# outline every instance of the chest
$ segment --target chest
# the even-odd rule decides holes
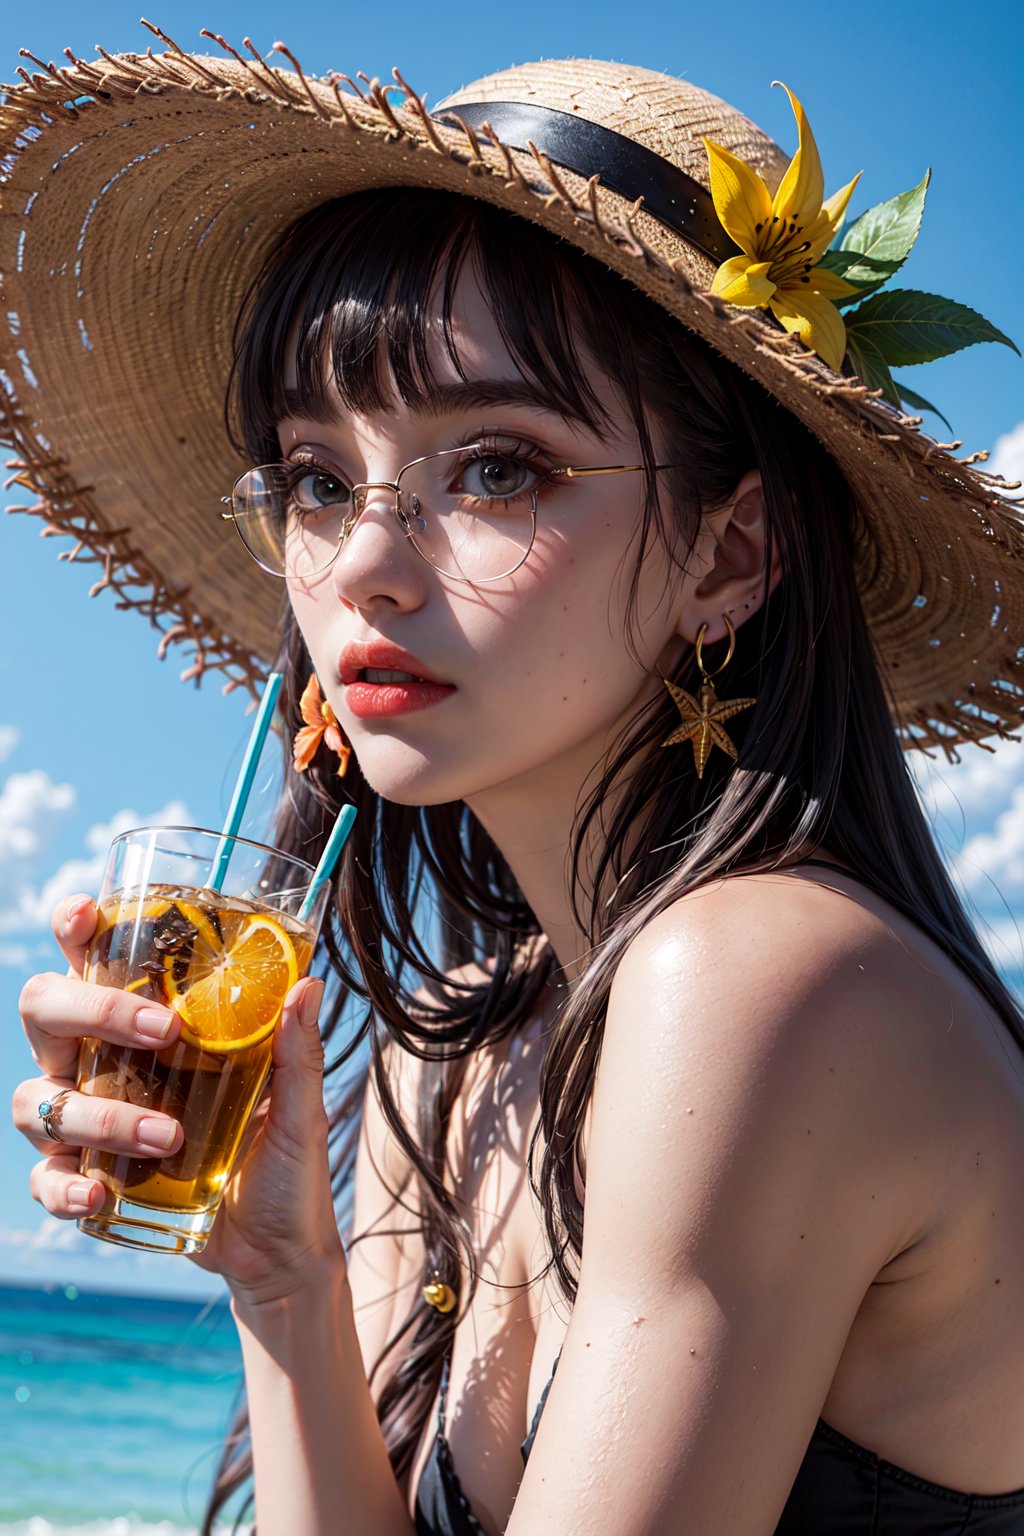
[[[565,1336],[570,1312],[548,1262],[548,1248],[541,1205],[529,1182],[530,1143],[539,1120],[543,1034],[540,1026],[470,1073],[453,1118],[448,1145],[446,1183],[472,1235],[477,1267],[476,1287],[456,1330],[450,1360],[442,1426],[453,1466],[469,1504],[487,1532],[504,1529],[523,1473],[521,1447]],[[410,1508],[438,1431],[440,1401],[436,1401],[421,1434],[410,1480]],[[534,1152],[534,1170],[539,1173],[543,1144],[539,1139]],[[417,1256],[410,1250],[407,1261],[415,1266]],[[470,1278],[463,1275],[463,1296]]]

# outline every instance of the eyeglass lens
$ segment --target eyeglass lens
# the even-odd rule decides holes
[[[401,526],[421,556],[441,572],[468,581],[494,580],[517,569],[529,553],[535,532],[538,471],[525,459],[478,444],[434,454],[407,466],[400,472],[395,509]],[[395,496],[387,487],[351,486],[336,474],[311,464],[294,463],[262,466],[243,475],[234,486],[232,499],[237,525],[248,550],[261,565],[278,575],[303,578],[326,570],[373,496]]]

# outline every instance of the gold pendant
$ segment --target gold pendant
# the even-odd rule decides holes
[[[457,1298],[451,1287],[439,1279],[435,1271],[434,1280],[423,1287],[422,1292],[423,1298],[440,1312],[446,1314],[452,1311],[455,1307]]]

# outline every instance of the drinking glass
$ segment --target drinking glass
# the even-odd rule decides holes
[[[239,1146],[270,1072],[273,1035],[288,991],[308,970],[331,887],[326,881],[313,891],[314,866],[280,850],[201,828],[155,827],[125,832],[112,843],[98,901],[99,917],[84,971],[87,981],[122,989],[175,1010],[182,1018],[179,1039],[160,1049],[130,1048],[88,1037],[81,1046],[77,1086],[83,1094],[125,1101],[172,1116],[184,1125],[181,1150],[159,1159],[84,1148],[80,1172],[106,1186],[103,1208],[78,1221],[79,1228],[97,1237],[136,1248],[184,1254],[200,1252],[205,1245]]]

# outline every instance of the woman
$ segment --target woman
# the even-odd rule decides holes
[[[785,269],[732,255],[699,184],[681,224],[672,171],[710,177],[694,124],[767,173],[822,255],[840,208],[825,204],[806,122],[796,169],[731,108],[665,77],[594,64],[524,66],[459,93],[465,128],[330,85],[176,54],[109,64],[75,134],[79,179],[111,149],[113,114],[134,143],[80,228],[86,263],[137,198],[153,265],[137,267],[157,364],[141,346],[115,366],[142,371],[120,394],[119,473],[134,476],[130,569],[201,532],[201,522],[145,525],[145,504],[172,464],[223,484],[224,450],[211,454],[217,347],[210,319],[243,295],[227,414],[242,458],[230,513],[250,553],[286,583],[287,719],[315,674],[354,754],[343,784],[328,745],[288,781],[276,836],[309,857],[349,794],[361,809],[338,881],[338,921],[323,969],[341,979],[327,1034],[348,992],[368,1001],[370,1078],[324,1115],[319,979],[294,988],[277,1036],[268,1110],[201,1261],[227,1279],[243,1346],[259,1532],[738,1533],[1024,1531],[1023,1021],[972,931],[934,849],[903,762],[902,747],[1006,731],[1021,717],[1014,647],[990,617],[996,580],[1011,636],[1021,616],[1020,530],[996,495],[839,373],[843,332],[827,273]],[[79,1038],[138,1039],[138,1004],[78,979],[96,911],[83,896],[54,918],[72,974],[34,978],[23,994],[24,1023],[42,1073],[16,1093],[15,1120],[43,1151],[39,1098],[72,1085]],[[269,577],[239,569],[223,602],[226,552],[188,567],[200,668],[267,654]],[[32,1188],[54,1215],[87,1213],[102,1192],[76,1173],[80,1145],[138,1146],[138,1114],[70,1095],[60,1125],[69,1149],[37,1165]],[[831,359],[832,373],[755,307],[706,297],[718,264],[741,261],[719,284],[768,280],[777,317]],[[67,410],[60,451],[84,463],[99,420],[82,401]],[[49,108],[37,164],[54,164],[64,80],[33,87]],[[74,506],[105,494],[115,528],[130,499],[101,466]],[[13,434],[53,513],[58,491],[25,427]],[[355,1156],[351,1241],[342,1245],[332,1200]],[[245,1439],[228,1447],[214,1505],[248,1472]],[[54,370],[39,390],[52,409],[82,385]],[[33,186],[31,135],[14,164],[14,192]],[[610,192],[587,173],[585,145],[609,157]],[[82,309],[89,347],[64,349],[73,375],[100,341]],[[227,190],[205,203],[204,154]],[[181,1132],[153,1116],[161,1153]],[[184,198],[202,205],[182,236]]]

